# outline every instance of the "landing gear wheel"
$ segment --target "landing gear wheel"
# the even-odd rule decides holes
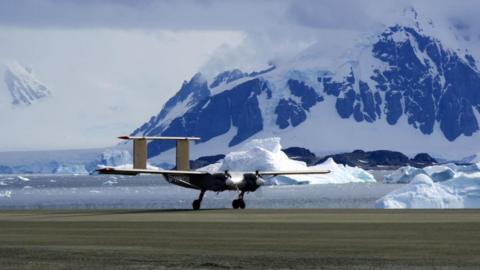
[[[241,200],[236,199],[232,201],[232,206],[234,209],[238,209],[240,207],[240,203],[239,201]]]
[[[201,201],[199,200],[194,200],[192,204],[193,210],[198,210],[200,209]]]
[[[244,200],[242,199],[240,200],[239,201],[239,205],[240,209],[245,209],[246,205]]]
[[[245,209],[246,205],[243,199],[236,199],[232,201],[232,207],[235,209]]]
[[[199,210],[201,206],[201,203],[203,199],[204,195],[206,191],[207,190],[201,190],[200,194],[198,199],[194,200],[192,204],[193,210]]]

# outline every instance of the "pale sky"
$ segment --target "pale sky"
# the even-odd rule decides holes
[[[0,123],[2,130],[0,137],[0,151],[87,148],[108,146],[117,143],[115,136],[129,133],[158,112],[166,100],[179,89],[183,81],[191,78],[196,72],[201,71],[209,77],[224,70],[238,67],[249,71],[267,66],[269,61],[281,61],[293,56],[310,45],[325,39],[325,32],[359,34],[378,24],[387,24],[391,14],[411,4],[420,12],[437,20],[458,22],[477,28],[479,24],[475,12],[480,10],[480,1],[469,0],[459,1],[396,1],[357,0],[297,1],[231,1],[209,0],[205,1],[107,0],[0,0],[0,71],[3,76],[4,64],[13,61],[32,68],[36,75],[53,93],[52,99],[26,108],[12,108],[2,79],[0,83]],[[335,35],[329,34],[329,39],[335,39]]]

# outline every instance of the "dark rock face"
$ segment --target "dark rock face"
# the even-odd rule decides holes
[[[373,46],[372,53],[374,57],[387,64],[387,68],[383,70],[375,70],[370,79],[376,82],[375,88],[371,90],[368,84],[356,78],[352,72],[342,81],[333,81],[330,77],[320,78],[323,83],[325,93],[337,97],[336,108],[340,118],[352,118],[358,122],[364,121],[373,122],[382,117],[382,108],[387,122],[394,126],[402,115],[406,115],[409,124],[418,129],[424,134],[432,134],[435,123],[438,123],[442,132],[447,139],[452,141],[462,135],[469,136],[480,129],[473,110],[480,111],[480,76],[476,67],[474,58],[470,55],[465,56],[465,61],[455,52],[444,49],[438,40],[423,35],[413,28],[398,26],[389,28],[381,34],[378,41]],[[394,35],[400,35],[406,38],[401,41],[395,40]],[[355,91],[353,85],[358,82],[359,92]],[[382,102],[382,95],[386,98]]]
[[[281,150],[286,153],[288,157],[292,159],[306,162],[308,166],[310,166],[322,163],[329,158],[331,158],[337,163],[345,165],[360,167],[366,169],[389,168],[397,168],[403,166],[410,165],[416,167],[423,167],[436,164],[436,160],[426,153],[417,154],[413,159],[410,159],[405,155],[399,152],[384,150],[370,151],[356,150],[350,153],[345,153],[330,155],[323,157],[318,157],[308,149],[299,147],[292,147]]]
[[[235,127],[237,132],[228,145],[233,146],[245,140],[263,129],[263,121],[258,102],[258,96],[265,92],[271,94],[267,83],[260,78],[256,78],[241,84],[229,90],[225,91],[213,96],[209,96],[203,99],[198,99],[185,114],[172,120],[168,126],[158,126],[154,124],[149,124],[132,134],[140,133],[151,136],[160,134],[166,136],[199,136],[204,142],[229,131],[231,127]],[[174,147],[174,142],[166,141],[153,141],[148,144],[148,156],[153,157],[164,151]],[[141,132],[144,130],[148,131],[145,133]],[[153,125],[156,127],[151,129]]]
[[[373,169],[381,167],[392,168],[397,168],[403,166],[409,165],[417,167],[423,167],[435,164],[436,160],[424,153],[416,155],[414,159],[410,160],[407,156],[399,152],[394,151],[382,150],[370,151],[366,152],[361,150],[356,150],[350,153],[346,153],[331,155],[325,157],[318,160],[316,164],[323,163],[326,159],[331,158],[337,163],[352,166],[357,166],[366,169]]]
[[[379,73],[386,78],[388,83],[387,88],[396,92],[396,104],[402,99],[405,105],[403,109],[408,116],[408,123],[419,129],[425,134],[432,134],[435,120],[440,123],[440,127],[446,138],[452,141],[461,135],[470,136],[479,128],[473,112],[474,107],[480,104],[479,94],[480,88],[480,80],[478,72],[469,63],[462,60],[456,53],[445,50],[439,42],[431,38],[421,35],[412,28],[395,26],[383,34],[379,42],[375,44],[373,51],[375,56],[393,66],[384,71]],[[400,31],[413,38],[402,43],[394,42],[392,36]],[[431,61],[421,62],[417,56],[418,50],[429,57]],[[396,57],[383,57],[385,50],[397,50]],[[418,46],[416,50],[410,40],[415,40]],[[429,72],[437,69],[437,73]],[[445,82],[441,83],[443,77]]]
[[[290,148],[282,149],[282,151],[291,159],[292,159],[305,162],[308,166],[310,166],[314,164],[318,161],[318,159],[314,153],[313,153],[309,150],[305,148],[299,147],[288,147]]]
[[[432,157],[427,153],[418,153],[411,161],[412,165],[416,167],[424,167],[433,164],[437,163],[437,160]]]
[[[315,91],[312,87],[308,86],[303,82],[297,80],[289,79],[287,84],[293,96],[300,98],[300,103],[292,99],[281,99],[276,108],[275,113],[277,114],[277,118],[276,122],[280,129],[284,129],[291,125],[294,127],[296,127],[307,119],[307,114],[311,107],[324,100],[324,98]]]
[[[405,155],[399,152],[394,151],[382,150],[378,150],[376,151],[366,152],[366,156],[370,160],[372,160],[375,165],[384,165],[401,166],[409,162],[409,158]]]

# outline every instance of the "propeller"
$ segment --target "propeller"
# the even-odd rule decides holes
[[[229,173],[228,170],[225,170],[224,174],[226,179],[225,182],[225,183],[227,186],[231,186],[231,187],[235,186],[235,184],[232,179],[232,177]]]
[[[256,184],[259,186],[261,186],[265,184],[265,181],[259,173],[259,172],[257,169],[255,172],[256,180]]]

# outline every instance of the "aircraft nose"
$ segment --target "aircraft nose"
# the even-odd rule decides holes
[[[234,186],[234,182],[233,181],[230,177],[226,179],[225,184],[228,186],[233,187]]]
[[[235,177],[229,177],[225,180],[225,184],[230,187],[237,187],[241,186],[244,182],[244,178],[242,177],[237,177],[233,176]]]

